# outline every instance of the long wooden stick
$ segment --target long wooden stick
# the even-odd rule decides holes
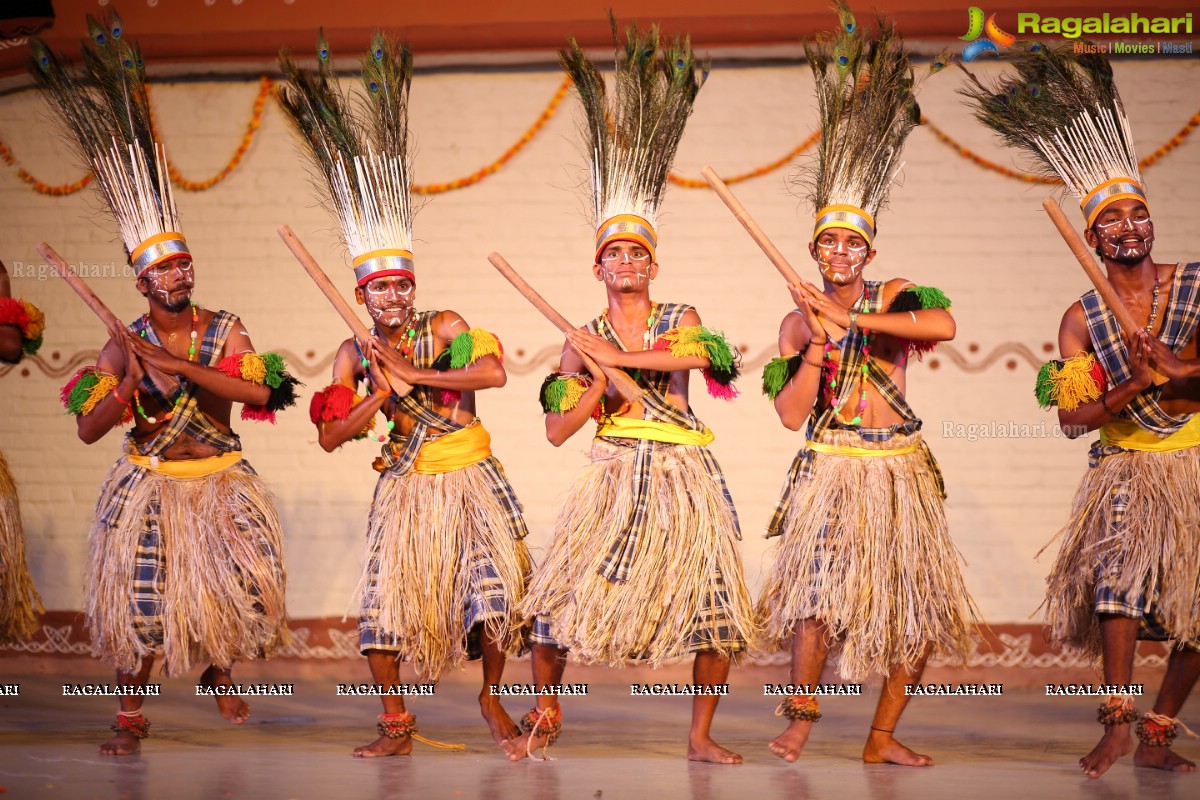
[[[1043,207],[1101,297],[1113,314],[1126,336],[1133,338],[1141,328],[1135,321],[1105,274],[1096,262],[1093,255],[1057,202],[1053,197],[1048,197],[1042,203]],[[1152,368],[1154,384],[1159,385],[1167,382],[1168,378]]]
[[[277,229],[281,238],[297,260],[351,330],[352,334],[364,344],[374,338],[331,281],[323,270],[288,225],[282,224]],[[411,386],[388,374],[388,380],[394,392],[402,397],[411,391]]]
[[[111,334],[125,327],[121,322],[90,288],[47,242],[41,242],[36,247],[37,253],[55,268],[55,272],[75,291],[84,302],[100,319]]]
[[[702,170],[702,175],[716,193],[763,251],[789,284],[799,286],[801,281],[800,277],[751,216],[743,205],[710,166],[705,166]]]
[[[489,261],[513,286],[525,298],[538,310],[563,334],[576,328],[560,314],[531,286],[522,277],[499,253],[493,252],[488,257]],[[619,368],[600,365],[600,369],[613,384],[624,399],[632,403],[642,400],[642,391],[629,375]]]

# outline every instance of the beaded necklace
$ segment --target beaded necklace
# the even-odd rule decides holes
[[[194,301],[190,301],[192,320],[187,361],[192,362],[196,360],[198,331],[198,310]],[[156,417],[147,415],[140,401],[139,390],[135,388],[133,392],[133,402],[138,413],[150,424],[155,424],[159,421]],[[165,423],[171,419],[182,402],[184,394],[181,386],[179,393],[172,408],[168,411],[162,419]],[[143,328],[140,334],[143,339],[147,338],[147,331],[151,326],[148,314],[143,314]]]
[[[654,329],[660,308],[657,303],[652,302],[650,314],[646,321],[646,330],[642,337],[642,349],[646,350],[650,349],[652,341],[652,333]],[[608,322],[608,308],[605,308],[601,313],[597,327],[599,335],[603,335],[605,326],[607,326],[617,340],[622,341],[610,322]]]
[[[400,342],[395,345],[395,349],[399,351],[405,358],[409,357],[413,348],[413,342],[416,336],[416,315],[410,308],[410,312],[405,331],[401,335]],[[385,443],[390,439],[390,435],[395,427],[395,416],[398,411],[398,407],[391,417],[387,419],[386,428],[386,433],[375,436],[368,433],[368,437],[380,443]],[[364,369],[369,369],[369,360],[364,356],[361,363]],[[377,329],[373,326],[371,332],[373,336],[377,335]]]
[[[868,361],[870,352],[869,341],[869,330],[862,328],[862,339],[861,350],[863,357],[860,382],[861,392],[855,415],[849,424],[851,426],[859,426],[862,422],[862,416],[867,407],[867,378],[869,371]],[[831,391],[831,402],[836,396],[838,361],[832,354],[833,348],[832,341],[827,338],[824,349],[824,372],[829,375],[829,387]],[[863,292],[852,307],[856,312],[869,306],[870,302],[869,286],[864,283]],[[833,404],[834,415],[843,425],[847,424],[839,414],[844,402]]]
[[[1156,269],[1153,291],[1152,307],[1148,322],[1145,329],[1148,333],[1152,333],[1153,326],[1157,317],[1159,308],[1160,285]]]

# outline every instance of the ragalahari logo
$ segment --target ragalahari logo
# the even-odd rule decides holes
[[[973,6],[968,9],[969,25],[967,33],[959,38],[969,43],[963,47],[963,60],[968,63],[986,52],[999,53],[1000,48],[1006,48],[1016,42],[1016,37],[1000,29],[995,20],[995,13],[986,18],[981,8]]]

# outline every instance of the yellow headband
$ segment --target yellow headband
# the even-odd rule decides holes
[[[171,231],[154,235],[140,243],[130,254],[130,260],[139,278],[149,269],[170,259],[182,256],[191,257],[185,239],[182,233]]]
[[[596,236],[596,250],[595,259],[598,264],[603,250],[611,243],[617,241],[631,241],[639,243],[649,252],[652,262],[656,260],[655,251],[657,240],[655,231],[648,221],[639,216],[631,214],[620,214],[604,221],[598,228]]]
[[[1138,181],[1128,177],[1118,177],[1105,182],[1091,190],[1081,201],[1081,208],[1087,221],[1087,227],[1091,227],[1103,209],[1112,203],[1124,199],[1136,199],[1146,203],[1146,197],[1144,188]]]
[[[826,229],[836,227],[848,229],[857,232],[862,236],[869,246],[875,234],[874,220],[865,210],[849,204],[833,204],[823,208],[817,213],[813,241]]]

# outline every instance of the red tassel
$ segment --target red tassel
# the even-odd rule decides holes
[[[1108,390],[1108,382],[1106,374],[1100,362],[1096,361],[1092,366],[1090,372],[1092,378],[1100,392],[1102,394]]]
[[[276,422],[276,413],[267,409],[265,406],[257,405],[243,405],[241,415],[241,419],[247,421],[265,421],[275,425]]]
[[[13,325],[17,327],[24,333],[30,321],[28,314],[23,304],[16,298],[0,298],[0,325]]]
[[[671,346],[671,342],[662,334],[655,342],[652,349],[657,350],[669,350]]]
[[[446,406],[452,406],[458,403],[461,399],[461,392],[456,390],[442,389],[439,392],[439,404]]]
[[[325,389],[315,394],[310,405],[310,418],[313,424],[342,420],[347,418],[354,404],[355,392],[350,388],[340,383],[331,385]]]
[[[915,355],[918,361],[922,360],[924,355],[933,351],[939,342],[932,341],[902,340],[906,344],[909,352],[909,357]]]
[[[216,369],[231,377],[241,379],[241,355],[233,355],[227,357],[219,362]]]
[[[717,381],[712,375],[711,369],[706,368],[701,371],[706,381],[708,393],[714,398],[728,400],[732,400],[739,396],[740,392],[732,383],[724,385]]]

